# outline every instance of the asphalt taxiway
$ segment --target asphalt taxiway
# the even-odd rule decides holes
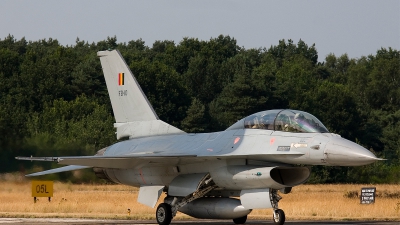
[[[123,225],[127,224],[140,225],[157,225],[156,221],[126,220],[112,220],[90,219],[79,219],[57,218],[0,218],[0,224],[17,224],[48,225],[81,225],[85,224],[102,225]],[[287,221],[284,225],[399,225],[400,223],[399,221]],[[191,220],[189,221],[172,221],[171,225],[177,225],[188,224],[197,225],[201,224],[214,225],[233,225],[234,223],[229,220]],[[264,225],[273,224],[272,221],[248,220],[246,224],[258,225],[256,224]]]

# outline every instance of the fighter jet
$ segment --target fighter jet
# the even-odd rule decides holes
[[[277,207],[281,197],[278,193],[288,194],[293,187],[305,183],[310,176],[310,168],[302,165],[355,166],[367,165],[380,159],[363,147],[329,131],[315,116],[303,111],[287,109],[278,109],[259,112],[241,119],[223,131],[211,133],[187,133],[160,120],[122,56],[118,50],[98,51],[116,122],[115,125],[117,139],[128,139],[99,150],[95,156],[43,157],[15,157],[20,160],[54,161],[68,166],[27,175],[31,177],[92,167],[97,176],[117,183],[139,187],[138,202],[154,208],[162,192],[166,193],[163,203],[159,204],[155,212],[158,225],[168,225],[178,211],[196,218],[213,219],[233,219],[234,224],[242,224],[246,222],[247,216],[253,209],[273,209],[273,223],[278,224],[285,224],[285,212]]]

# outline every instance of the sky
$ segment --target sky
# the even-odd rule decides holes
[[[372,54],[376,54],[377,49],[391,47],[400,51],[400,0],[387,0],[383,1],[373,0],[328,0],[324,1],[316,0],[298,1],[292,0],[278,1],[256,0],[203,0],[199,1],[191,0],[116,0],[112,1],[98,0],[38,0],[34,1],[16,0],[2,0],[0,6],[0,40],[11,34],[18,40],[24,37],[28,40],[35,41],[42,39],[56,39],[63,45],[75,45],[77,37],[90,43],[101,41],[113,36],[117,36],[117,42],[128,42],[132,40],[142,39],[150,48],[155,40],[171,40],[178,44],[184,37],[197,38],[201,40],[209,40],[223,34],[236,39],[239,46],[247,49],[254,48],[268,48],[272,45],[277,45],[281,39],[291,39],[296,43],[301,39],[309,46],[315,44],[319,57],[318,61],[323,61],[328,54],[332,53],[338,56],[346,53],[351,58],[358,58]]]

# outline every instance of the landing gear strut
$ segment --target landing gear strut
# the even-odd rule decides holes
[[[278,208],[278,202],[283,198],[278,194],[276,189],[270,189],[269,194],[270,199],[272,207],[273,207],[273,218],[274,224],[279,225],[283,225],[285,222],[285,215],[284,211]]]
[[[204,196],[216,187],[209,174],[203,177],[196,191],[184,197],[176,197],[168,196],[164,199],[164,203],[159,204],[156,211],[156,218],[159,225],[169,225],[172,219],[177,213],[178,209],[195,200]]]

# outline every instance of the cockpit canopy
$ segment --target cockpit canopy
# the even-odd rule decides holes
[[[326,127],[314,116],[308,113],[302,111],[294,110],[286,109],[288,110],[271,110],[259,112],[251,115],[245,118],[240,120],[226,130],[244,129],[263,129],[279,131],[287,132],[306,133],[329,133]]]

